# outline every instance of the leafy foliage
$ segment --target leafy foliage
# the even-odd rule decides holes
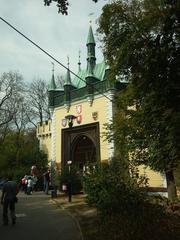
[[[70,168],[70,170],[68,165],[67,165],[62,168],[62,169],[60,177],[60,185],[62,186],[63,184],[67,186],[68,188],[69,184],[70,183],[71,183],[71,187],[73,195],[75,193],[80,193],[78,192],[82,191],[82,174],[79,169],[74,165],[73,164]],[[62,187],[61,188],[62,190]]]
[[[64,14],[62,15],[67,15],[68,13],[68,8],[69,4],[67,0],[44,0],[44,4],[45,6],[49,6],[52,2],[52,1],[57,2],[58,12],[59,13]]]
[[[25,173],[30,174],[30,169],[32,165],[36,165],[38,168],[40,176],[43,173],[44,169],[47,165],[47,157],[44,153],[39,150],[38,141],[36,137],[35,129],[29,129],[30,125],[31,124],[35,125],[34,121],[40,120],[41,121],[47,119],[49,115],[47,100],[47,85],[41,80],[32,83],[29,87],[24,84],[22,75],[17,72],[11,72],[3,73],[0,77],[0,176],[7,176],[8,173],[12,172],[15,178],[20,179]]]
[[[166,198],[150,196],[147,194],[146,181],[142,182],[142,180],[137,177],[125,174],[124,172],[124,168],[119,160],[113,160],[110,165],[104,164],[89,168],[84,178],[84,189],[87,194],[87,200],[90,205],[97,207],[98,213],[96,221],[96,226],[94,226],[96,232],[95,237],[93,234],[93,239],[125,239],[129,240],[136,239],[140,240],[147,239],[178,239],[180,235],[178,220],[175,216],[170,215],[165,211],[165,207],[167,207],[168,202]]]
[[[44,5],[46,6],[50,6],[52,2],[56,2],[57,3],[58,13],[61,13],[63,15],[68,15],[68,9],[69,5],[68,0],[44,0]],[[98,0],[97,0],[93,0],[91,1],[98,2]]]
[[[146,202],[147,198],[146,185],[146,181],[142,182],[140,179],[130,176],[124,169],[120,161],[115,160],[108,164],[102,164],[95,167],[90,167],[87,173],[84,177],[84,189],[87,194],[88,203],[93,205],[97,207],[101,214],[106,215],[115,215],[120,213],[121,215],[125,214],[126,215],[132,214],[136,215],[140,210],[142,203]],[[141,186],[142,188],[138,187]]]
[[[117,110],[113,127],[114,133],[113,139],[117,139],[118,148],[122,149],[120,144],[123,140],[126,144],[126,150],[130,152],[133,159],[139,164],[145,164],[158,171],[166,172],[168,183],[173,182],[173,170],[180,165],[180,130],[179,126],[180,116],[180,99],[179,95],[180,89],[180,84],[179,80],[180,72],[180,36],[179,31],[180,23],[180,19],[179,15],[180,7],[179,1],[155,0],[145,0],[141,1],[135,0],[131,0],[127,1],[119,0],[105,6],[99,21],[100,26],[98,31],[102,34],[102,38],[104,45],[104,52],[111,69],[111,79],[126,79],[129,83],[127,89],[120,93],[116,100],[117,106]],[[119,132],[123,130],[123,135]]]
[[[35,131],[29,131],[23,132],[22,131],[20,135],[13,131],[8,134],[3,142],[1,142],[0,147],[0,175],[1,177],[5,177],[10,173],[18,180],[19,180],[26,174],[30,174],[32,165],[36,165],[38,170],[38,174],[41,176],[45,169],[47,165],[47,157],[44,153],[39,150],[38,141],[37,142]]]

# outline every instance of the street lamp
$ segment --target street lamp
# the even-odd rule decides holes
[[[71,167],[72,161],[70,160],[68,161],[67,161],[69,173],[68,188],[68,201],[71,202],[72,200],[72,190],[71,175]]]
[[[71,167],[72,161],[70,160],[68,161],[67,161],[69,172],[68,188],[68,199],[70,203],[72,199],[72,189],[71,174]],[[73,123],[74,119],[78,118],[77,117],[73,115],[68,115],[64,117],[68,120],[68,124],[69,128],[72,128],[73,127]],[[70,147],[70,158],[71,156],[71,145]]]
[[[68,161],[67,161],[69,172],[68,188],[68,201],[71,202],[72,200],[72,189],[71,174],[71,167],[72,161],[70,160]],[[68,120],[68,124],[69,128],[72,128],[73,127],[73,123],[74,119],[78,118],[77,117],[73,115],[68,115],[64,117]],[[71,142],[70,145],[70,158],[72,157],[71,154]]]

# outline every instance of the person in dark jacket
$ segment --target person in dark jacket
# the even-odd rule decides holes
[[[17,203],[17,199],[16,195],[18,194],[19,190],[18,185],[13,181],[12,180],[12,176],[9,176],[7,181],[4,185],[2,190],[1,203],[3,206],[3,221],[4,225],[8,225],[8,209],[10,210],[10,214],[12,222],[12,224],[14,224],[16,223],[15,206],[16,201]]]
[[[47,195],[48,194],[50,179],[50,170],[49,169],[43,174],[44,180],[44,191]]]

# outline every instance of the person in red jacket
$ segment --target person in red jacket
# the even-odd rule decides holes
[[[3,221],[4,225],[8,225],[8,209],[10,210],[10,214],[12,222],[12,224],[14,224],[16,223],[15,206],[16,201],[17,203],[17,199],[16,195],[18,194],[19,190],[18,185],[13,181],[12,180],[12,176],[9,176],[7,181],[4,185],[2,190],[1,203],[3,206]]]

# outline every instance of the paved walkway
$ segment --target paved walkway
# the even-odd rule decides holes
[[[16,205],[17,222],[15,226],[12,226],[11,223],[7,226],[2,226],[2,205],[0,208],[0,240],[10,240],[14,239],[23,240],[40,240],[82,240],[81,232],[75,220],[64,210],[60,209],[57,205],[52,203],[49,194],[48,196],[41,192],[37,192],[32,195],[28,196],[23,193],[18,194],[19,201]]]

